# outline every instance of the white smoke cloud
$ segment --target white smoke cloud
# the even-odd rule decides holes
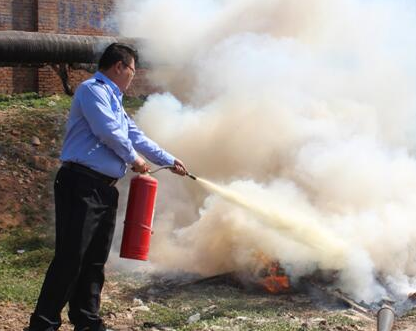
[[[298,2],[287,0],[125,0],[119,8],[119,25],[126,36],[147,38],[148,44],[141,54],[154,65],[151,80],[168,92],[150,96],[140,113],[137,123],[149,136],[186,163],[191,172],[224,185],[292,224],[292,232],[282,230],[278,225],[206,191],[195,182],[166,174],[161,174],[155,228],[151,252],[152,261],[168,269],[176,268],[208,275],[233,270],[255,269],[259,262],[255,255],[261,252],[282,262],[294,278],[317,269],[340,269],[340,287],[359,300],[376,301],[385,293],[376,280],[381,278],[397,296],[416,290],[416,162],[414,154],[416,138],[416,42],[416,2],[409,0],[320,0]],[[307,245],[314,241],[310,229],[317,229],[330,238],[318,249]],[[334,242],[342,242],[343,252],[340,256],[331,251]]]

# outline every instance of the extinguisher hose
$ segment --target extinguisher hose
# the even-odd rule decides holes
[[[174,168],[174,167],[170,165],[165,165],[167,166],[162,166],[154,170],[149,171],[146,173],[150,174],[153,174],[163,169],[165,169]]]
[[[162,166],[154,170],[149,171],[146,173],[151,174],[153,174],[159,171],[160,170],[165,169],[169,169],[174,168],[174,166],[168,165],[164,166]],[[195,176],[192,174],[188,172],[185,174],[191,178],[191,179],[196,180],[197,180],[196,176]]]

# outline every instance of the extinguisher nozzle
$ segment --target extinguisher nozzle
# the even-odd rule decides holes
[[[191,179],[196,180],[197,180],[196,176],[195,176],[192,174],[188,172],[185,174],[191,178]]]

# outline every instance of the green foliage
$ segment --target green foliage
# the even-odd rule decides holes
[[[0,235],[0,301],[5,301],[34,304],[38,296],[46,269],[53,256],[53,236],[43,228],[35,228],[30,230],[20,228],[16,228],[8,231],[3,231]]]
[[[126,111],[129,115],[132,115],[136,113],[142,106],[144,102],[141,98],[137,97],[133,97],[125,96],[123,99],[123,105]]]

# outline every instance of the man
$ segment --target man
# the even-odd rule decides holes
[[[90,79],[81,84],[74,95],[61,156],[62,166],[58,172],[54,183],[56,218],[56,237],[55,256],[48,269],[35,310],[30,319],[29,331],[48,331],[57,330],[61,324],[61,312],[66,303],[69,302],[69,318],[75,327],[74,331],[99,331],[106,330],[99,313],[101,292],[104,281],[104,265],[108,257],[115,226],[118,192],[115,186],[117,179],[124,177],[128,164],[134,172],[144,173],[150,170],[149,165],[137,152],[143,155],[152,162],[159,165],[172,165],[172,172],[183,176],[187,173],[184,164],[162,149],[140,131],[124,110],[122,104],[122,96],[132,81],[138,56],[135,50],[124,44],[114,43],[105,50],[99,62],[99,71]]]

